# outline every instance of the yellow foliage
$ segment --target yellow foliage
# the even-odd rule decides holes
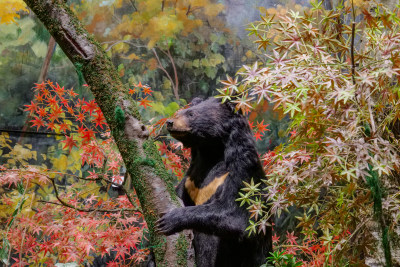
[[[264,7],[262,6],[258,8],[261,14],[263,15],[267,13],[267,9]]]
[[[67,170],[71,173],[76,173],[78,172],[80,176],[81,174],[81,157],[80,155],[81,151],[77,150],[71,150],[69,154],[68,155],[62,154],[60,156],[56,157],[49,157],[50,160],[53,166],[52,169],[55,171],[62,172],[66,172]],[[63,144],[61,144],[60,142],[59,146],[60,150]]]
[[[8,160],[7,161],[8,164],[12,166],[16,164],[18,162],[24,165],[28,165],[28,160],[31,159],[37,160],[37,152],[35,151],[31,151],[30,149],[26,148],[19,144],[16,144],[14,147],[7,156]]]
[[[158,63],[156,59],[154,58],[152,58],[148,60],[146,64],[149,70],[153,70],[157,69],[158,65]]]
[[[134,53],[130,53],[132,54],[129,54],[129,56],[123,56],[123,58],[133,60],[137,60],[141,58]]]
[[[277,5],[276,8],[269,8],[267,9],[263,7],[260,7],[259,9],[261,13],[261,14],[276,15],[284,15],[288,13],[291,10],[300,12],[304,10],[308,10],[309,8],[296,3],[294,0],[289,0],[291,1],[286,2],[284,6],[280,4]],[[363,1],[365,0],[361,0],[359,1]]]
[[[162,89],[167,90],[172,88],[172,84],[170,80],[165,78],[164,77],[163,82]]]
[[[15,22],[15,18],[19,19],[20,15],[16,13],[20,11],[29,12],[23,0],[2,0],[0,6],[0,24],[4,23],[7,24]]]
[[[65,172],[67,171],[68,163],[68,159],[65,154],[64,156],[63,154],[56,158],[52,159],[53,169],[61,172]]]
[[[224,6],[223,4],[219,4],[209,5],[211,4],[204,6],[204,13],[208,16],[213,17],[217,16],[220,12],[224,10]]]
[[[117,44],[112,47],[113,52],[124,53],[128,52],[129,50],[129,45],[123,42],[121,42]]]
[[[2,132],[0,135],[0,148],[6,147],[10,149],[11,149],[11,146],[7,143],[11,143],[11,140],[9,138],[9,134],[6,132]]]
[[[108,198],[107,194],[103,194],[99,192],[100,188],[96,183],[86,183],[85,187],[86,188],[77,194],[82,198],[86,198],[93,194],[93,195],[100,196],[103,200],[107,200]]]
[[[253,52],[250,50],[248,50],[245,54],[246,57],[250,59],[254,57],[255,56]]]
[[[172,14],[161,14],[157,16],[150,19],[147,26],[148,30],[145,30],[142,34],[141,38],[148,38],[149,40],[148,47],[151,48],[162,38],[169,38],[173,37],[178,33],[183,30],[184,27],[182,21],[177,20],[177,16]]]

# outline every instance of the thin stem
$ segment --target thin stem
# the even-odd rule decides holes
[[[162,65],[157,53],[154,47],[152,50],[157,60],[158,64],[158,68],[160,69],[166,74],[172,85],[174,93],[176,99],[179,100],[179,96],[178,96],[176,91],[175,88],[175,84],[171,76],[170,75]]]
[[[167,55],[171,62],[173,68],[175,81],[174,93],[177,100],[179,100],[179,96],[178,92],[179,82],[177,71],[174,61],[169,49],[168,49],[166,54],[166,52],[162,50],[163,53]]]
[[[355,30],[355,16],[354,1],[352,0],[352,14],[353,20],[352,25],[351,42],[351,59],[352,69],[351,74],[352,72],[352,77],[353,85],[355,85],[355,65],[354,52],[354,48]]]
[[[55,179],[51,178],[48,177],[48,178],[52,183],[55,193],[55,195],[57,199],[61,204],[62,205],[66,207],[71,208],[78,211],[85,212],[94,212],[92,211],[101,212],[119,212],[122,210],[120,209],[107,210],[103,209],[93,209],[95,208],[86,209],[75,207],[71,205],[60,198],[57,186],[55,183]],[[123,209],[129,211],[140,212],[139,210],[135,209]],[[55,202],[50,202],[42,200],[39,200],[39,202],[43,202],[53,204],[57,203]]]
[[[38,202],[55,205],[67,207],[82,212],[94,212],[92,211],[101,212],[108,212],[112,213],[121,212],[122,210],[123,209],[113,209],[111,210],[99,209],[86,209],[78,208],[68,205],[70,206],[67,206],[62,203],[55,202],[42,200],[37,200]],[[124,211],[132,211],[141,213],[140,212],[140,211],[133,209],[124,209],[123,210]]]
[[[353,20],[352,24],[352,28],[351,43],[351,57],[352,71],[351,69],[353,85],[355,85],[355,65],[354,52],[354,48],[355,30],[355,23]]]

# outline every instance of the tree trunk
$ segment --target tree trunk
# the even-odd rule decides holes
[[[165,169],[160,156],[146,129],[142,123],[136,104],[128,94],[128,89],[124,87],[114,67],[102,48],[84,28],[80,22],[63,0],[24,0],[44,25],[75,66],[82,71],[83,75],[106,119],[123,159],[142,207],[143,213],[150,232],[150,242],[154,249],[157,266],[193,266],[193,254],[189,252],[190,240],[187,234],[180,233],[166,237],[158,235],[154,230],[155,222],[163,214],[172,209],[180,206],[173,185],[173,178]]]

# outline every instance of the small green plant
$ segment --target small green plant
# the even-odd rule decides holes
[[[272,253],[271,252],[271,256],[267,258],[269,263],[263,265],[260,267],[268,267],[272,266],[279,267],[295,267],[302,266],[304,262],[298,261],[297,261],[295,256],[291,254],[287,254],[286,255],[284,251],[276,251]],[[270,263],[274,264],[272,265],[268,264]]]

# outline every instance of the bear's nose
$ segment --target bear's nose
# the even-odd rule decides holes
[[[168,130],[172,129],[173,125],[173,121],[172,120],[168,120],[166,121],[167,129]]]

